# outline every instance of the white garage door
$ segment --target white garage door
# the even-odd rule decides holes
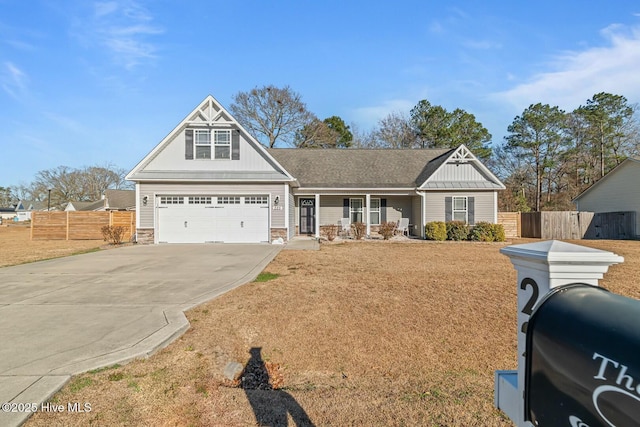
[[[210,196],[159,196],[156,202],[158,243],[202,243],[211,242],[244,243],[269,242],[269,197],[265,195],[214,195]]]

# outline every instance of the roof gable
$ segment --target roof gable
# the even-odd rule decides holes
[[[429,165],[419,182],[419,189],[506,189],[504,185],[465,145],[460,145],[456,149]]]
[[[221,104],[209,95],[190,113],[127,175],[126,179],[136,181],[154,180],[159,181],[174,181],[178,180],[191,181],[232,180],[291,180],[291,178],[278,162],[271,157],[261,144],[250,135],[231,115]],[[233,153],[233,159],[194,159],[186,154],[186,144],[193,144],[192,133],[187,137],[187,128],[191,133],[198,129],[207,130],[222,130],[231,131],[230,137]],[[213,136],[210,145],[212,154],[215,149]]]
[[[627,166],[633,165],[637,167],[640,166],[640,157],[629,157],[626,159],[606,174],[606,175],[586,189],[572,200],[572,202],[578,202],[581,198],[595,189],[597,190],[602,184],[600,183],[607,182],[613,176],[619,173]]]

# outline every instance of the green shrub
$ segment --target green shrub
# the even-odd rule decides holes
[[[491,242],[502,242],[506,240],[504,228],[502,224],[494,224],[487,222],[477,222],[471,231],[469,236],[470,240],[476,241]]]
[[[467,240],[469,233],[469,228],[467,224],[462,221],[450,221],[446,223],[447,240],[451,240],[458,241]]]
[[[384,240],[389,240],[394,234],[397,227],[397,224],[394,222],[382,222],[379,227],[379,234],[383,236]]]
[[[440,221],[435,221],[429,222],[425,225],[425,238],[428,240],[444,241],[447,237],[447,229],[445,223]]]
[[[470,240],[476,241],[489,242],[493,242],[494,240],[493,228],[493,224],[486,222],[479,222],[474,225],[471,231],[469,236]]]
[[[354,236],[356,240],[360,240],[365,237],[366,230],[366,226],[364,223],[360,222],[355,222],[351,224],[351,228]]]
[[[506,236],[505,232],[504,227],[502,224],[492,224],[494,241],[499,242],[503,242],[506,240]]]

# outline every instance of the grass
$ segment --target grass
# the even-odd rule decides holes
[[[12,225],[6,226],[0,226],[0,247],[2,247],[2,254],[0,257],[0,267],[22,264],[67,256],[99,251],[106,243],[102,240],[38,240],[32,241],[30,238],[30,228],[25,225]]]
[[[253,282],[265,282],[273,280],[279,277],[279,274],[269,273],[271,272],[261,272],[256,278]]]
[[[57,402],[91,402],[91,414],[59,414],[37,413],[28,421],[28,426],[73,425],[102,425],[255,426],[258,419],[279,409],[295,418],[302,410],[316,426],[366,425],[371,426],[511,426],[511,421],[493,407],[494,370],[516,367],[516,273],[508,259],[498,252],[503,245],[487,243],[381,243],[354,242],[340,245],[323,245],[321,251],[282,251],[266,269],[275,276],[267,283],[254,281],[186,313],[190,320],[198,319],[181,338],[149,359],[138,360],[113,370],[80,375],[54,397]],[[640,277],[640,242],[584,241],[584,245],[610,250],[625,257],[625,263],[611,268],[601,285],[623,295],[640,298],[640,291],[633,278]],[[252,392],[235,387],[223,374],[225,366],[233,360],[246,365],[252,348],[258,348],[265,364],[278,367],[283,380],[281,390]],[[110,380],[116,373],[122,376],[119,381]]]

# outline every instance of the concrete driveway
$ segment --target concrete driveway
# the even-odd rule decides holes
[[[168,344],[187,330],[189,326],[183,311],[254,279],[275,256],[282,247],[277,245],[237,245],[208,244],[204,245],[161,245],[133,246],[11,267],[0,268],[0,403],[41,403],[47,400],[69,380],[71,375],[149,355]],[[0,426],[20,425],[29,415],[16,405],[8,408],[19,412],[7,412],[4,404],[0,410]]]

